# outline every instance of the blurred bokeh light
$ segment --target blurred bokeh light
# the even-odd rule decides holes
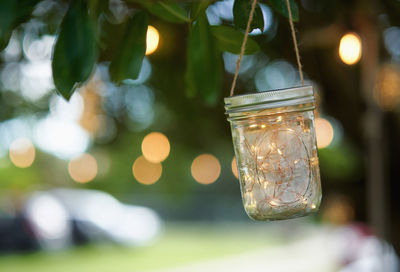
[[[349,224],[354,221],[355,212],[353,207],[350,201],[346,198],[342,196],[332,196],[326,200],[325,206],[323,211],[322,218],[323,220],[332,224],[339,225],[344,225]]]
[[[339,55],[341,59],[344,63],[348,65],[352,65],[356,63],[360,60],[362,53],[362,46],[360,37],[355,33],[347,33],[341,38],[339,48]]]
[[[70,229],[68,212],[66,210],[56,198],[44,192],[37,192],[30,197],[27,201],[26,208],[24,212],[31,223],[34,235],[38,237],[41,246],[47,249],[53,249],[62,248],[65,244],[69,242],[68,240],[70,233]]]
[[[232,160],[231,166],[233,175],[237,178],[238,178],[238,172],[236,159],[235,156]]]
[[[159,132],[153,132],[145,136],[145,137],[142,142],[142,147],[141,145],[143,155],[147,160],[153,163],[156,163],[164,161],[168,156],[170,152],[170,144],[168,138],[163,134]]]
[[[400,70],[398,65],[392,64],[387,64],[380,68],[377,78],[377,82],[374,91],[374,97],[377,103],[383,110],[388,111],[394,110],[400,103]]]
[[[41,149],[62,159],[70,159],[83,153],[87,150],[90,142],[90,136],[86,130],[78,123],[81,118],[84,110],[84,102],[82,97],[79,93],[75,93],[68,103],[62,97],[55,95],[52,96],[49,102],[50,112],[39,120],[34,130],[34,140],[36,145]]]
[[[289,86],[294,86],[298,84],[299,80],[298,73],[296,68],[294,68],[292,64],[284,60],[273,60],[266,66],[258,71],[255,76],[255,84],[257,88],[257,91],[261,92],[272,89],[279,89],[286,88]]]
[[[384,44],[387,50],[394,58],[398,58],[400,55],[400,27],[396,26],[392,26],[385,30],[383,33]]]
[[[400,204],[397,199],[400,107],[400,28],[394,1],[330,1],[306,0],[293,1],[297,4],[300,52],[306,84],[313,85],[317,102],[315,125],[319,159],[311,163],[319,163],[323,190],[321,211],[313,217],[273,223],[254,223],[248,219],[243,208],[238,180],[243,169],[233,155],[232,140],[222,104],[236,69],[242,34],[217,37],[218,26],[234,27],[233,5],[244,1],[227,0],[211,1],[134,1],[130,0],[86,1],[91,14],[96,16],[96,45],[98,51],[91,77],[78,87],[68,102],[56,93],[53,78],[52,61],[60,27],[77,30],[76,25],[62,22],[70,4],[77,1],[39,0],[35,1],[0,1],[4,17],[0,21],[1,43],[8,40],[4,26],[13,18],[22,20],[12,26],[8,45],[0,54],[0,234],[0,270],[13,272],[84,271],[185,271],[324,271],[397,271],[390,243],[400,249],[399,218],[395,216]],[[301,85],[288,23],[277,1],[258,1],[257,16],[263,15],[265,26],[248,33],[261,49],[256,53],[243,56],[236,88],[237,95],[255,91],[266,91]],[[126,45],[129,23],[139,10],[150,14],[144,58],[137,78],[114,82],[109,69],[122,45]],[[196,24],[193,11],[196,7],[204,8],[213,35],[218,41],[217,51],[202,60],[219,73],[198,73],[200,77],[191,78],[187,72],[190,51],[196,56],[205,45],[209,54],[216,49],[202,38],[197,50],[188,50],[187,42]],[[67,53],[73,53],[85,39],[79,41],[72,39],[66,42]],[[204,88],[199,83],[219,79],[219,89]],[[33,13],[22,7],[6,11],[15,4],[32,7]],[[135,49],[123,55],[126,61]],[[186,92],[195,83],[195,93]],[[207,105],[213,97],[217,105]],[[386,186],[379,195],[378,185]],[[169,21],[175,15],[180,23]],[[19,254],[32,251],[45,251],[40,253]],[[316,209],[316,204],[310,203],[310,209]],[[382,225],[388,233],[379,230]]]
[[[159,44],[159,40],[160,38],[158,30],[154,27],[150,25],[149,25],[147,30],[146,39],[146,55],[150,55],[154,53],[157,49]]]
[[[332,124],[326,119],[319,117],[315,119],[315,128],[316,132],[317,144],[318,148],[325,148],[331,144],[334,137],[334,132]]]
[[[13,141],[10,146],[9,153],[10,159],[13,164],[18,167],[22,168],[26,168],[32,165],[35,159],[35,154],[36,154],[34,145],[32,143],[29,139],[25,138],[20,138]]]
[[[202,184],[210,184],[215,182],[218,178],[220,176],[221,168],[219,160],[214,156],[210,154],[202,154],[195,158],[191,166],[191,172],[194,179],[198,182]]]
[[[158,181],[161,176],[162,172],[162,166],[160,162],[155,163],[148,161],[144,156],[140,156],[140,157],[136,159],[134,163],[132,168],[134,177],[138,182],[142,184],[149,185],[153,184]]]
[[[98,171],[98,167],[96,159],[91,155],[86,153],[74,158],[69,162],[68,169],[71,178],[77,182],[82,183],[86,183],[92,181],[97,175]]]

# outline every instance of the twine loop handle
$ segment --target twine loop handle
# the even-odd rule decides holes
[[[250,29],[251,23],[253,19],[256,6],[257,2],[257,0],[253,0],[251,8],[249,15],[249,20],[248,20],[243,41],[241,47],[240,53],[238,59],[236,63],[236,69],[230,91],[230,96],[234,96],[234,91],[236,84],[240,67],[241,62],[244,54],[245,48],[247,42],[248,36]],[[289,0],[286,0],[286,4],[288,9],[289,21],[290,26],[291,30],[292,39],[293,39],[294,46],[299,73],[302,86],[304,86],[304,81],[302,67],[297,41],[293,20],[292,13]]]

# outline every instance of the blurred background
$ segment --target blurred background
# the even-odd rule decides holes
[[[101,51],[99,63],[90,82],[75,93],[69,103],[55,93],[52,77],[51,58],[58,28],[69,1],[43,0],[36,5],[31,19],[14,30],[7,46],[0,54],[0,264],[1,271],[186,271],[399,271],[400,233],[400,191],[399,144],[400,132],[400,0],[364,1],[332,1],[298,0],[300,21],[296,24],[306,82],[313,85],[317,94],[316,125],[323,193],[322,209],[315,216],[280,222],[256,223],[247,218],[242,205],[229,125],[224,114],[223,97],[227,96],[236,66],[237,55],[223,52],[223,84],[217,105],[209,106],[200,98],[186,96],[184,76],[188,25],[168,23],[152,16],[147,34],[147,48],[139,78],[117,86],[110,81],[108,70],[110,49]],[[240,70],[236,94],[298,86],[300,82],[287,19],[272,12],[271,6],[261,3],[265,24],[263,31],[255,30],[249,35],[261,45],[261,53],[244,56]],[[122,34],[122,25],[128,18],[131,7],[125,1],[109,0],[106,13],[101,18],[101,39],[111,41]],[[215,2],[206,9],[210,25],[232,24],[232,0]]]

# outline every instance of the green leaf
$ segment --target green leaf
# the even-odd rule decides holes
[[[40,0],[4,0],[0,2],[0,51],[2,51],[7,45],[11,36],[13,29],[22,23],[28,20],[35,6]]]
[[[11,36],[13,23],[15,19],[15,14],[17,10],[17,3],[14,1],[0,1],[0,50],[2,50],[6,47]]]
[[[268,3],[272,8],[281,14],[288,18],[289,17],[287,5],[286,0],[269,0]],[[289,0],[290,6],[291,8],[293,21],[297,22],[299,19],[299,11],[297,3],[296,4],[295,0]]]
[[[240,54],[240,51],[244,36],[242,32],[229,26],[220,25],[218,26],[211,26],[211,30],[214,37],[216,38],[217,46],[221,51],[225,51],[230,52],[236,54]],[[253,54],[259,51],[260,49],[259,45],[250,37],[248,37],[245,49],[245,54]]]
[[[196,20],[200,14],[204,13],[205,11],[208,7],[213,1],[211,0],[203,0],[201,1],[196,1],[192,3],[190,11],[190,16],[192,20]]]
[[[139,1],[144,8],[149,12],[158,17],[167,21],[175,23],[181,23],[190,22],[190,18],[187,16],[187,12],[180,6],[176,3],[167,3],[162,1],[154,2],[150,2],[147,0],[143,1]]]
[[[96,27],[94,22],[88,12],[87,4],[85,0],[74,0],[71,5],[61,24],[61,29],[56,42],[53,54],[52,70],[54,82],[58,92],[67,100],[71,97],[75,89],[87,80],[91,75],[97,59],[98,50],[96,42]]]
[[[136,79],[139,75],[146,49],[146,36],[148,24],[148,14],[142,11],[135,14],[129,22],[122,40],[110,65],[109,70],[111,78],[114,82],[119,83],[125,79]]]
[[[106,10],[108,6],[108,1],[98,0],[87,0],[89,12],[93,18],[98,18],[102,12]]]
[[[205,100],[207,104],[213,105],[216,104],[221,89],[222,77],[222,64],[221,55],[217,48],[217,45],[206,17],[204,11],[198,18],[190,30],[188,41],[187,72],[186,73],[185,78],[187,86],[187,95],[192,96],[197,93]]]
[[[3,29],[5,30],[0,30],[0,51],[4,50],[7,46],[11,37],[12,31],[10,31]]]
[[[235,0],[233,7],[233,12],[234,20],[233,18],[234,25],[238,28],[245,30],[246,29],[252,4],[252,1],[248,0]],[[259,5],[257,3],[254,13],[252,22],[250,28],[250,32],[255,29],[259,28],[262,32],[264,29],[264,20],[262,11]]]

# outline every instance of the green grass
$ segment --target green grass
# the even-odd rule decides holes
[[[42,252],[25,255],[13,255],[0,257],[0,270],[6,272],[83,272],[100,272],[145,271],[178,266],[204,260],[214,259],[225,256],[242,253],[262,247],[275,245],[279,242],[270,236],[264,227],[252,225],[239,226],[235,225],[198,225],[180,224],[176,225],[167,225],[164,233],[158,242],[151,246],[147,247],[129,248],[112,245],[104,245],[77,247],[62,252]]]

